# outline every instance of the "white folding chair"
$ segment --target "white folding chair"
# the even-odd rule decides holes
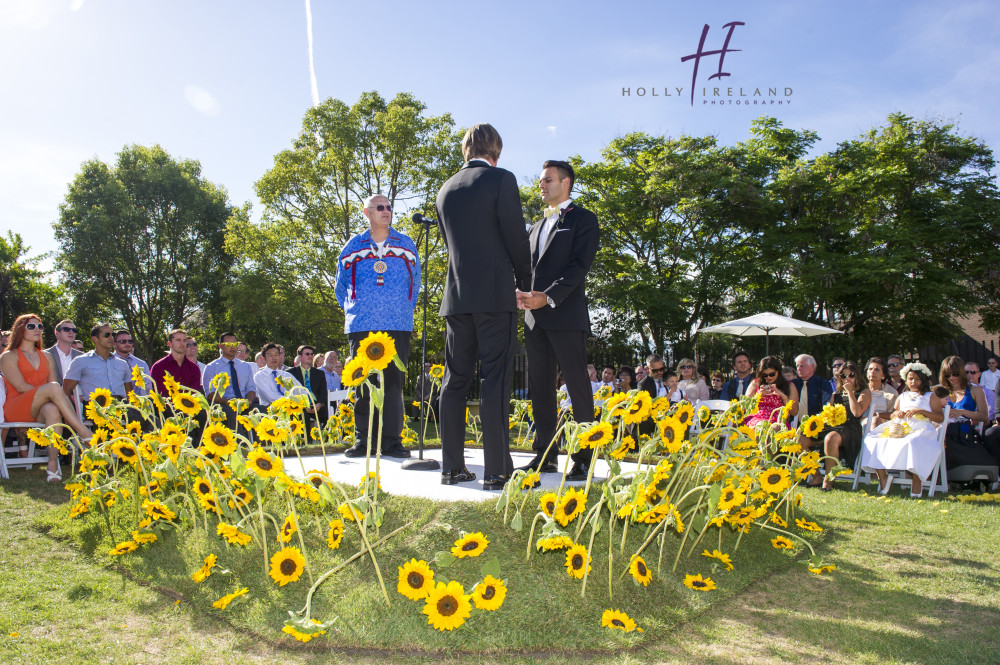
[[[839,477],[846,479],[852,480],[852,490],[856,490],[863,474],[866,484],[871,484],[870,474],[862,471],[861,466],[861,460],[864,447],[864,439],[870,430],[874,416],[873,411],[873,404],[870,404],[863,417],[862,435],[861,439],[862,443],[855,461],[853,472]]]
[[[348,389],[340,389],[342,390],[333,391],[328,394],[330,410],[329,413],[334,414],[339,407],[340,402],[344,401],[348,396]]]
[[[0,445],[0,479],[9,479],[9,468],[25,467],[29,468],[37,464],[48,464],[48,452],[41,456],[35,456],[35,442],[29,439],[28,444],[28,457],[15,457],[9,461],[5,458],[7,452],[19,453],[19,445],[10,446]],[[6,398],[5,386],[4,382],[0,380],[0,443],[6,439],[7,429],[22,428],[45,428],[44,423],[32,422],[8,422],[4,420],[3,409]]]
[[[707,408],[710,412],[717,413],[721,413],[727,410],[730,405],[730,401],[718,399],[719,400],[698,400],[693,404],[695,415],[691,428],[692,433],[700,433],[702,429],[700,421],[697,416],[699,408],[703,406]]]

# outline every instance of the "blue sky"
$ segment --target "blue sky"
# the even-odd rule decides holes
[[[427,105],[429,115],[450,112],[461,127],[488,120],[498,128],[506,144],[500,163],[523,180],[536,174],[543,160],[578,154],[593,160],[613,137],[634,130],[669,136],[716,134],[724,144],[745,139],[751,119],[768,112],[792,128],[817,130],[824,151],[883,122],[892,111],[956,122],[961,134],[977,136],[996,149],[1000,141],[996,110],[1000,101],[1000,26],[990,2],[660,2],[496,3],[386,1],[374,3],[312,0],[315,69],[319,94],[353,103],[363,91],[376,90],[387,98],[407,90]],[[234,205],[250,200],[260,214],[252,184],[272,165],[273,155],[289,146],[311,101],[304,0],[271,1],[229,0],[0,0],[0,231],[18,230],[36,255],[57,249],[50,225],[81,162],[94,157],[110,162],[126,143],[160,144],[174,157],[200,160],[205,177],[226,188]],[[734,30],[724,69],[732,75],[721,84],[705,80],[718,69],[717,57],[702,60],[694,106],[690,101],[692,66],[679,59],[696,51],[703,25],[710,25],[705,49],[720,48],[728,21],[745,22]],[[704,86],[740,89],[777,87],[785,105],[762,107],[702,105]]]

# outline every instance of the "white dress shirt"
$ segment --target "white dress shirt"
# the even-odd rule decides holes
[[[275,379],[279,377],[292,381],[296,387],[302,388],[301,384],[288,372],[282,369],[272,370],[266,366],[254,375],[254,382],[258,399],[262,406],[267,406],[286,394],[283,389],[280,389]]]

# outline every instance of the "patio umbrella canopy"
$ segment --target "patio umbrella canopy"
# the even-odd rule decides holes
[[[699,329],[697,333],[720,333],[741,336],[766,336],[766,353],[769,353],[769,335],[808,337],[829,334],[844,334],[841,331],[770,312],[765,312],[716,325]]]

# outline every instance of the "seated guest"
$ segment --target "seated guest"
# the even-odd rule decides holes
[[[797,375],[795,368],[791,366],[782,366],[782,374],[788,382],[794,381]]]
[[[133,368],[138,367],[144,376],[149,377],[150,368],[147,363],[133,355],[134,341],[133,337],[129,331],[125,329],[116,330],[114,334],[115,355],[124,361],[129,366],[130,376]],[[137,395],[145,396],[149,394],[149,389],[135,386],[134,389]]]
[[[81,339],[77,339],[73,342],[72,347],[73,349],[82,353],[86,350],[83,343]]]
[[[0,372],[3,376],[6,397],[3,406],[4,420],[10,422],[42,422],[46,427],[62,423],[67,424],[74,429],[83,441],[87,441],[94,435],[78,417],[76,409],[70,402],[56,380],[55,364],[50,354],[42,349],[43,325],[40,316],[33,314],[24,314],[16,319],[5,351],[0,356]],[[61,480],[57,448],[49,445],[47,481],[54,483]],[[27,445],[19,453],[23,458],[28,455]]]
[[[288,372],[311,394],[314,406],[307,407],[304,412],[304,422],[307,435],[313,426],[320,425],[325,425],[328,418],[328,401],[326,383],[326,376],[321,369],[313,368],[314,347],[307,345],[302,345],[297,348],[296,357],[299,364]]]
[[[220,404],[226,416],[228,426],[232,429],[237,427],[236,413],[228,402],[234,399],[244,399],[248,401],[248,410],[257,407],[256,386],[253,379],[253,371],[249,363],[241,362],[237,357],[239,342],[234,332],[224,332],[219,339],[219,357],[206,365],[204,373],[202,386],[209,404]],[[228,375],[228,384],[223,392],[217,392],[211,385],[216,376],[222,374]]]
[[[885,382],[889,375],[886,362],[881,357],[872,357],[865,368],[871,396],[871,408],[872,416],[870,426],[874,427],[890,419],[898,393],[894,388]]]
[[[904,366],[905,362],[902,356],[898,355],[891,355],[886,358],[889,374],[885,383],[897,391],[897,394],[902,394],[907,388],[904,380],[900,375],[900,369]]]
[[[637,386],[649,375],[647,367],[643,364],[635,366],[634,371]]]
[[[906,390],[899,395],[892,416],[892,420],[873,429],[864,439],[862,451],[861,468],[878,476],[880,494],[887,494],[892,484],[886,470],[905,470],[912,480],[911,496],[920,497],[923,481],[927,481],[933,471],[941,452],[934,423],[942,423],[943,417],[940,401],[931,391],[931,370],[923,363],[909,363],[900,372],[900,376],[905,378]]]
[[[342,368],[339,370],[335,369],[339,363],[338,351],[332,350],[325,353],[322,369],[326,378],[327,389],[328,393],[337,391],[341,389],[341,382]]]
[[[185,357],[197,366],[202,374],[206,366],[206,364],[198,360],[198,343],[190,334],[185,341]]]
[[[835,357],[832,362],[832,370],[830,382],[831,387],[831,391],[836,391],[837,377],[841,368],[845,364],[845,359],[841,357]]]
[[[707,384],[701,378],[697,372],[695,364],[692,359],[684,358],[678,362],[678,374],[679,378],[678,385],[687,400],[693,403],[700,400],[705,400],[709,399],[709,390]]]
[[[825,468],[826,474],[822,482],[822,490],[827,491],[832,490],[832,479],[830,473],[838,460],[844,459],[849,467],[853,469],[862,443],[862,419],[871,403],[872,397],[865,378],[856,364],[852,361],[844,361],[841,366],[840,371],[836,376],[836,390],[830,400],[830,405],[842,405],[845,409],[846,420],[840,425],[829,427],[824,433]]]
[[[605,388],[607,388],[614,391],[616,383],[615,378],[615,369],[609,366],[605,366],[602,371],[601,379],[598,385],[598,390]]]
[[[744,396],[747,392],[754,378],[753,367],[748,354],[744,351],[737,351],[733,357],[733,362],[734,378],[724,384],[721,399],[730,400]]]
[[[96,324],[91,331],[91,339],[95,350],[81,355],[73,360],[63,380],[63,390],[68,397],[72,397],[74,390],[79,386],[79,401],[85,406],[91,399],[93,392],[98,389],[108,390],[115,399],[124,400],[133,389],[131,373],[128,364],[114,353],[114,332],[110,324]]]
[[[722,391],[725,378],[721,371],[714,371],[711,376],[711,386],[709,390],[709,400],[717,400],[722,399]]]
[[[590,382],[592,393],[596,392],[599,389],[600,383],[598,380],[598,374],[596,368],[593,364],[588,364],[587,366]]]
[[[248,348],[247,343],[240,341],[237,348],[236,359],[250,364],[254,364],[250,360],[249,352]]]
[[[959,356],[949,356],[941,362],[939,377],[940,385],[948,391],[947,403],[950,407],[947,441],[957,443],[967,436],[971,429],[989,423],[988,406],[983,388],[970,382],[965,370],[966,364]]]
[[[261,352],[257,352],[254,359],[254,362],[257,367],[257,370],[262,369],[266,366],[266,362],[264,357]]]
[[[282,368],[282,346],[272,342],[265,345],[261,351],[266,363],[264,368],[259,370],[254,376],[254,381],[259,402],[262,407],[266,407],[286,394],[283,386],[277,382],[278,377],[290,380],[297,386],[301,388],[301,384],[287,371]]]
[[[814,358],[807,354],[801,354],[795,358],[796,370],[799,377],[792,382],[799,394],[798,413],[800,420],[821,413],[824,405],[828,404],[833,393],[830,383],[815,373],[817,364]],[[820,447],[821,442],[819,437],[809,437],[801,436],[797,439],[805,451]]]
[[[661,356],[657,354],[652,354],[647,357],[646,364],[649,374],[637,384],[639,389],[647,391],[652,399],[654,400],[662,396],[667,396],[665,385],[665,373],[666,369],[665,364]]]
[[[742,424],[751,427],[763,422],[776,423],[782,408],[790,401],[794,402],[788,416],[793,417],[797,414],[798,393],[797,389],[793,383],[789,383],[781,373],[782,363],[774,356],[768,356],[760,361],[756,377],[747,393],[748,396],[760,395],[755,412],[749,414]]]
[[[978,362],[966,362],[965,370],[970,386],[976,386],[983,388],[988,410],[987,425],[994,420],[995,410],[995,395],[994,391],[988,389],[980,382],[981,374]]]
[[[77,340],[78,329],[71,320],[61,320],[54,328],[56,341],[54,345],[46,350],[53,359],[56,371],[57,382],[61,385],[73,359],[82,355],[82,348],[78,350],[72,346]]]
[[[687,400],[687,397],[683,390],[679,387],[680,378],[677,374],[671,373],[666,375],[664,382],[664,391],[671,404],[675,404],[683,400]]]
[[[623,392],[625,393],[636,388],[638,384],[634,371],[630,366],[623,366],[619,369],[618,376],[618,380],[615,385],[614,392]]]
[[[158,393],[165,396],[170,394],[163,379],[168,372],[178,384],[202,393],[201,372],[198,366],[186,357],[186,343],[187,333],[182,329],[174,329],[168,333],[168,354],[154,363],[150,369],[150,375]]]

